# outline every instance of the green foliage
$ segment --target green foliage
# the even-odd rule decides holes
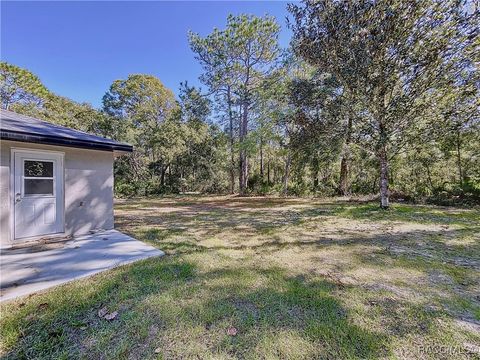
[[[115,194],[119,195],[123,197],[132,197],[138,194],[140,189],[139,190],[138,183],[124,182],[120,175],[117,175],[115,179],[115,184],[114,188]]]
[[[37,76],[27,70],[2,61],[0,64],[0,91],[1,105],[3,109],[9,109],[14,104],[20,104],[32,106],[37,106],[41,104],[43,99],[48,96],[49,92]]]
[[[39,118],[43,120],[76,129],[106,136],[112,136],[114,126],[109,118],[104,114],[86,103],[80,104],[69,99],[52,93],[45,87],[38,77],[27,70],[5,62],[0,62],[0,93],[2,101],[2,108]]]
[[[173,93],[162,84],[159,79],[149,75],[131,75],[125,80],[116,80],[104,97],[104,112],[119,120],[128,131],[124,133],[124,140],[134,144],[134,153],[116,160],[117,193],[124,196],[172,193],[191,191],[210,192],[221,192],[225,190],[224,172],[222,159],[225,142],[223,135],[219,132],[217,127],[208,123],[210,112],[210,101],[202,95],[198,89],[181,84],[179,102],[175,101]]]
[[[103,107],[100,111],[85,103],[80,104],[52,93],[29,71],[4,62],[0,64],[2,107],[73,128],[131,143],[136,151],[115,160],[115,191],[117,195],[127,196],[190,192],[211,193],[269,194],[330,196],[376,194],[380,191],[383,206],[388,205],[388,194],[396,201],[427,201],[442,204],[479,204],[480,181],[480,144],[478,48],[479,13],[457,1],[413,0],[342,2],[332,0],[306,1],[288,6],[293,16],[291,49],[281,50],[278,43],[280,26],[272,16],[230,15],[224,29],[213,29],[207,36],[188,33],[189,44],[202,69],[200,79],[207,88],[207,93],[181,82],[178,98],[153,75],[135,74],[113,82],[103,98]]]
[[[380,190],[382,207],[388,207],[388,186],[392,185],[391,160],[400,153],[412,150],[426,140],[432,145],[432,129],[445,120],[455,137],[463,137],[463,132],[469,132],[473,123],[478,122],[478,105],[475,99],[478,92],[478,76],[474,70],[475,54],[473,50],[478,32],[478,14],[472,14],[458,1],[387,1],[339,2],[330,0],[312,1],[307,0],[301,5],[290,5],[289,8],[294,17],[293,29],[294,35],[292,43],[296,54],[313,66],[319,72],[333,76],[338,85],[337,93],[343,100],[335,104],[337,116],[348,115],[356,144],[376,157],[379,170],[378,186]],[[461,183],[464,177],[459,146],[461,140],[457,139],[451,142],[457,145],[459,173]],[[346,134],[345,144],[349,144],[350,134]],[[300,126],[305,127],[300,118],[297,122]]]
[[[252,125],[252,121],[258,113],[258,102],[260,93],[265,81],[275,68],[279,52],[278,38],[280,29],[274,18],[269,16],[259,17],[243,14],[238,16],[228,15],[227,24],[224,30],[216,29],[204,38],[190,31],[189,36],[190,45],[201,65],[204,71],[201,79],[216,96],[226,114],[229,124],[230,149],[231,157],[230,161],[231,183],[230,187],[233,192],[235,172],[234,147],[238,151],[239,167],[239,189],[241,194],[245,194],[247,190],[249,173],[249,158],[255,146],[248,134]],[[238,130],[238,142],[233,129]],[[234,107],[239,107],[235,113]]]

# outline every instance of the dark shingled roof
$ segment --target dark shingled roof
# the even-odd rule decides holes
[[[128,144],[97,136],[76,130],[46,122],[32,117],[26,116],[2,109],[0,112],[0,138],[3,140],[8,140],[44,144],[109,151],[132,152],[134,148]]]

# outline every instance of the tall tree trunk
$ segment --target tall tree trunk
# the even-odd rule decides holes
[[[270,159],[268,156],[267,165],[267,183],[270,187],[271,180],[270,171]]]
[[[388,177],[388,160],[385,145],[383,145],[379,152],[380,174],[380,207],[386,210],[389,206],[389,200]]]
[[[250,62],[250,58],[248,58],[245,67],[246,65],[245,79],[243,83],[244,87],[242,97],[242,112],[241,116],[240,135],[240,141],[241,145],[240,154],[240,169],[239,180],[240,194],[245,195],[247,191],[248,181],[248,162],[247,151],[245,141],[247,136],[248,130],[248,114],[250,99],[249,86],[250,88],[250,73],[251,69]]]
[[[247,190],[248,176],[248,163],[247,152],[245,148],[245,143],[247,133],[248,119],[248,104],[246,101],[243,105],[241,120],[240,131],[240,141],[241,145],[240,154],[240,170],[239,179],[240,195],[245,195]]]
[[[350,155],[350,146],[352,134],[352,116],[348,116],[346,134],[345,141],[343,147],[343,153],[341,161],[340,174],[339,194],[344,196],[349,194],[349,188],[348,179],[349,175]]]
[[[167,167],[167,166],[162,165],[161,172],[161,186],[163,187],[165,183],[165,175]]]
[[[386,210],[389,206],[389,193],[388,184],[389,180],[388,157],[388,153],[387,149],[388,141],[388,134],[384,122],[382,118],[379,118],[378,124],[379,134],[378,132],[379,140],[376,150],[380,168],[380,185],[379,183],[380,191],[380,207]]]
[[[288,185],[290,169],[291,161],[291,157],[289,152],[285,163],[285,170],[283,180],[283,194],[285,197],[288,193]]]
[[[339,195],[346,196],[348,193],[348,175],[349,165],[347,157],[348,156],[344,154],[342,157],[341,161],[340,170],[340,181],[338,191]]]
[[[457,162],[459,177],[459,183],[460,187],[463,187],[463,172],[461,160],[461,141],[460,132],[458,128],[457,131],[456,147],[457,157]]]
[[[233,116],[232,109],[231,90],[228,86],[227,93],[228,110],[229,116],[229,120],[230,154],[230,193],[233,194],[235,189],[235,170],[234,147],[234,143]]]
[[[263,183],[264,175],[264,169],[263,152],[263,138],[264,137],[260,136],[260,174],[261,180]]]
[[[426,167],[427,173],[427,179],[429,184],[430,190],[434,190],[432,189],[434,188],[431,176],[431,172],[430,167],[427,163]]]

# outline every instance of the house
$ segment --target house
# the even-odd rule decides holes
[[[82,235],[98,229],[112,229],[114,225],[113,214],[113,162],[115,157],[132,151],[131,145],[53,124],[5,110],[1,110],[0,127],[0,199],[0,247],[4,248],[48,238]]]

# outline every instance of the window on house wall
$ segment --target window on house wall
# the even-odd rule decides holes
[[[39,195],[54,195],[54,161],[32,160],[24,160],[24,196]]]

